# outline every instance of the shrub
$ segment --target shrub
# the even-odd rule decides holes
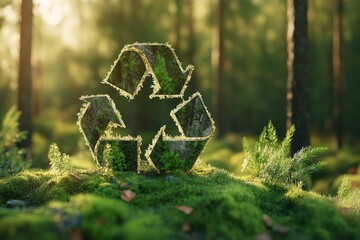
[[[277,136],[276,130],[270,121],[263,130],[258,140],[253,148],[250,147],[245,137],[243,140],[243,146],[245,154],[245,159],[242,167],[242,171],[246,170],[254,177],[259,178],[266,183],[275,184],[303,184],[304,187],[309,187],[311,174],[319,170],[324,165],[320,162],[314,164],[313,159],[320,154],[326,151],[326,148],[318,147],[317,148],[309,146],[303,148],[291,157],[290,154],[290,145],[295,129],[293,125],[287,132],[285,139],[280,143]]]
[[[61,175],[65,173],[71,173],[72,171],[72,166],[70,158],[70,156],[60,152],[58,145],[54,143],[50,145],[48,153],[48,157],[50,161],[50,170],[54,172],[57,175]]]
[[[21,112],[17,111],[15,107],[11,107],[5,115],[4,119],[2,121],[0,132],[0,177],[3,177],[14,174],[23,170],[30,166],[30,161],[25,161],[25,157],[26,151],[22,148],[18,148],[17,144],[25,138],[27,134],[23,131],[19,131],[19,119]]]

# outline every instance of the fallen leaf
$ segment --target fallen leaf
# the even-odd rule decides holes
[[[75,177],[77,180],[81,180],[80,176],[77,175],[73,173],[71,173],[71,176]]]
[[[193,208],[189,206],[175,206],[173,207],[187,215],[191,214],[193,210]]]
[[[129,184],[128,182],[122,182],[120,185],[121,188],[127,187]]]
[[[70,237],[67,239],[72,240],[82,240],[83,238],[82,233],[80,229],[73,229],[69,231],[68,237]]]
[[[270,215],[264,214],[262,217],[262,218],[264,222],[267,227],[272,227],[273,223],[272,219],[268,216]]]
[[[182,231],[186,233],[190,232],[191,230],[191,226],[189,222],[184,222],[184,224],[182,226]]]
[[[101,226],[105,224],[106,222],[104,218],[99,218],[96,223],[97,226]]]
[[[122,191],[121,195],[121,199],[127,202],[129,202],[134,198],[136,197],[136,193],[132,192],[134,191],[129,190],[126,190]]]
[[[288,227],[281,225],[276,225],[278,226],[274,226],[274,230],[279,233],[284,235],[288,233],[289,233],[290,229]]]
[[[270,240],[272,239],[271,235],[267,232],[262,232],[264,233],[257,234],[254,238],[254,240]]]

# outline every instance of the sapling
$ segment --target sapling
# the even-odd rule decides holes
[[[67,173],[71,173],[72,171],[72,166],[70,156],[66,154],[60,152],[59,148],[56,143],[54,143],[50,145],[48,153],[48,157],[50,161],[50,170],[54,172],[57,176]]]
[[[258,140],[253,147],[250,147],[246,138],[243,139],[243,147],[245,154],[245,159],[242,168],[243,171],[247,171],[252,176],[260,179],[266,183],[275,184],[294,184],[296,185],[300,183],[306,188],[310,186],[311,175],[322,168],[323,163],[319,162],[315,163],[313,161],[318,155],[325,152],[327,148],[319,147],[314,147],[308,146],[303,148],[292,156],[290,156],[290,144],[295,130],[294,126],[288,129],[285,137],[283,141],[279,142],[275,128],[270,121],[266,127],[263,130]]]

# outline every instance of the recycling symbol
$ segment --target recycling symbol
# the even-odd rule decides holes
[[[134,43],[124,47],[103,82],[116,89],[120,95],[131,100],[138,94],[147,76],[151,76],[153,92],[148,98],[157,98],[162,101],[169,98],[180,98],[181,102],[170,112],[170,116],[174,121],[180,133],[176,136],[166,135],[166,125],[162,126],[149,145],[144,155],[150,166],[158,172],[166,172],[179,169],[185,171],[191,170],[210,139],[214,133],[215,129],[214,121],[206,107],[200,93],[196,92],[186,100],[182,99],[194,68],[191,64],[184,70],[170,44],[148,43]],[[99,95],[84,96],[80,98],[84,103],[78,115],[78,125],[93,158],[99,166],[110,166],[113,170],[122,171],[132,171],[139,172],[141,161],[141,152],[140,148],[142,140],[141,136],[124,136],[111,132],[115,128],[127,128],[120,113],[117,109],[113,100],[106,94],[97,94]]]

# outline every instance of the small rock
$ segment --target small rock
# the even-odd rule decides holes
[[[176,181],[177,179],[173,176],[170,175],[165,177],[165,181],[172,182]]]
[[[26,205],[25,201],[22,200],[12,199],[8,201],[7,202],[6,207],[9,208],[25,208],[26,206]]]
[[[71,216],[65,217],[60,221],[58,225],[60,230],[66,232],[80,227],[82,221],[82,217],[79,215],[73,215],[75,216]]]

